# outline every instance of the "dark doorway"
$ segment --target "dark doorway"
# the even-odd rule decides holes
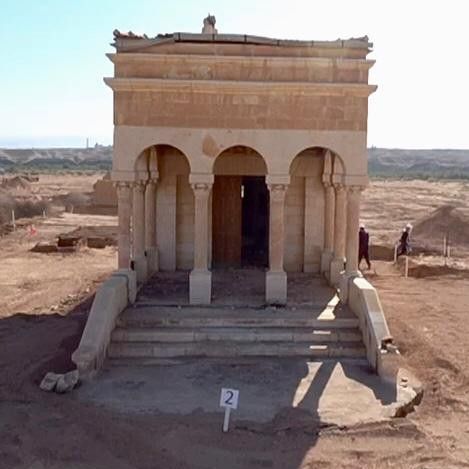
[[[215,176],[213,191],[212,220],[213,247],[212,251],[213,257],[213,265],[220,268],[245,266],[266,267],[268,262],[269,193],[265,183],[265,176]]]
[[[261,176],[244,176],[242,182],[242,266],[251,266],[268,267],[268,244],[269,222],[269,192],[265,183],[265,177]]]

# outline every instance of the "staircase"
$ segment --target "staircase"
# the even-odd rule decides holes
[[[167,306],[138,304],[129,308],[119,317],[118,324],[112,335],[108,356],[112,359],[143,359],[142,363],[147,360],[167,358],[209,357],[218,358],[251,357],[304,357],[309,359],[340,358],[365,358],[365,352],[357,318],[347,309],[340,310],[338,315],[334,308],[312,307],[300,309],[272,308]]]

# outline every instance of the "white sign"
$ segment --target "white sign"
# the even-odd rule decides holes
[[[224,388],[223,387],[221,391],[220,402],[220,407],[230,408],[231,409],[237,409],[238,406],[239,390]]]

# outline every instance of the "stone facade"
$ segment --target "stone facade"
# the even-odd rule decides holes
[[[377,88],[368,84],[368,71],[374,62],[366,58],[372,46],[366,38],[327,42],[287,41],[251,36],[213,33],[191,34],[179,33],[153,38],[115,33],[116,53],[108,55],[115,67],[114,77],[104,79],[114,92],[114,153],[112,178],[116,183],[119,207],[119,268],[136,268],[138,281],[144,281],[152,271],[190,270],[190,301],[195,304],[211,303],[211,270],[220,264],[236,267],[251,262],[266,268],[266,302],[283,304],[287,301],[287,272],[323,273],[336,287],[357,275],[360,192],[368,182],[366,141],[368,96]],[[211,31],[215,24],[208,22],[204,27]]]

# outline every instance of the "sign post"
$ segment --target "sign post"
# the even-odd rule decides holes
[[[237,409],[238,405],[239,394],[239,390],[232,389],[226,388],[222,388],[221,392],[220,401],[220,407],[224,407],[225,411],[223,427],[223,432],[227,432],[229,428],[229,421],[230,417],[231,409]]]

